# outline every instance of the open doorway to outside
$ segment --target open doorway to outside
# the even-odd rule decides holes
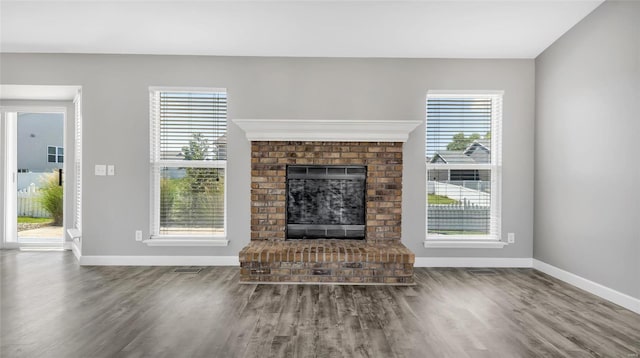
[[[17,113],[16,138],[16,202],[17,240],[18,244],[30,243],[35,244],[62,244],[64,240],[63,222],[64,214],[64,193],[63,189],[65,148],[64,147],[64,129],[65,113]]]
[[[0,249],[71,249],[78,259],[82,252],[81,218],[82,152],[82,101],[81,86],[15,85],[0,84],[0,219]]]
[[[13,246],[26,247],[30,246],[62,248],[64,243],[64,189],[65,156],[64,139],[66,110],[61,107],[51,109],[3,111],[4,131],[3,135],[5,143],[3,154],[5,181],[4,197],[5,201],[4,221],[5,225],[4,242]]]

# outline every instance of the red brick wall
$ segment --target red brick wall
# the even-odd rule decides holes
[[[279,241],[285,239],[286,216],[285,212],[286,188],[286,165],[367,165],[366,226],[366,240],[400,240],[401,234],[402,168],[402,142],[310,142],[272,141],[270,142],[252,142],[251,159],[251,240],[272,240]]]

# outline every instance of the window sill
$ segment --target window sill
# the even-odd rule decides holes
[[[81,238],[82,234],[79,229],[73,228],[67,229],[68,236],[72,239],[72,240]]]
[[[424,241],[424,247],[427,248],[502,248],[508,244],[502,241],[494,240],[440,240],[428,239]]]
[[[228,246],[229,241],[225,237],[207,238],[199,238],[195,239],[193,238],[167,237],[164,236],[160,237],[152,237],[149,239],[141,241],[148,246],[214,246],[223,247]]]

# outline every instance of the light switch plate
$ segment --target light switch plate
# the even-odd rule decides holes
[[[115,174],[115,166],[113,165],[108,165],[107,168],[107,175],[110,176],[114,176]]]
[[[98,176],[105,176],[106,174],[106,165],[95,165],[95,175]]]

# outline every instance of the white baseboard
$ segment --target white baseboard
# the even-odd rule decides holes
[[[610,288],[556,267],[533,258],[533,266],[535,269],[554,277],[595,295],[619,305],[636,313],[640,314],[640,299],[638,299]]]
[[[532,268],[532,258],[487,258],[465,257],[416,257],[414,267],[483,267],[506,268]]]
[[[79,263],[81,260],[81,256],[82,258],[81,252],[81,248],[80,243],[78,239],[73,239],[73,240],[71,243],[71,249],[74,255],[78,261]]]
[[[239,266],[239,260],[238,256],[86,256],[88,255],[79,256],[73,251],[82,266],[191,266]],[[532,267],[531,258],[455,258],[433,257],[416,257],[415,267],[507,267],[528,268]]]
[[[81,266],[239,266],[239,260],[238,256],[93,256],[81,255],[79,261]]]
[[[239,260],[238,256],[90,256],[84,255],[79,257],[80,265],[85,266],[188,266],[239,266]],[[415,267],[499,267],[530,268],[533,266],[530,258],[455,258],[433,257],[416,257]]]

